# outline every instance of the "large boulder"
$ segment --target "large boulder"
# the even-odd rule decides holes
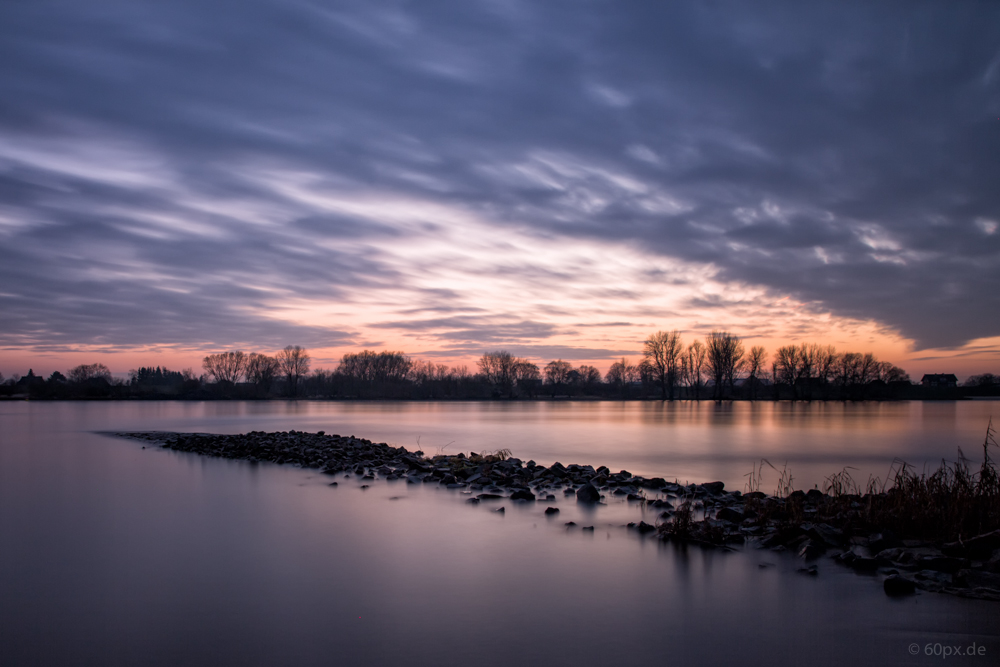
[[[510,497],[512,500],[516,500],[535,501],[535,495],[530,491],[526,489],[518,489],[511,494]]]
[[[601,497],[600,493],[596,487],[589,483],[582,486],[576,491],[576,495],[578,502],[587,502],[591,503],[595,502],[599,502]]]

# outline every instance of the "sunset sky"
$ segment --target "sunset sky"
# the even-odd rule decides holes
[[[606,369],[616,357],[638,358],[643,338],[659,329],[679,329],[686,343],[713,330],[729,330],[769,349],[791,342],[828,342],[843,350],[871,351],[911,372],[1000,373],[1000,3],[825,3],[505,1],[404,2],[281,0],[62,1],[0,2],[0,373],[45,373],[98,361],[119,373],[143,364],[199,369],[204,354],[230,349],[272,351],[293,343],[309,348],[315,367],[332,368],[345,351],[390,348],[421,359],[470,365],[486,350],[506,349],[542,364],[557,357]]]

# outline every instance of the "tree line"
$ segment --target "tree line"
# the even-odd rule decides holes
[[[679,331],[657,331],[644,340],[641,357],[634,361],[626,358],[615,361],[604,375],[594,366],[555,359],[542,366],[502,349],[483,353],[472,372],[466,365],[453,366],[415,359],[400,351],[364,351],[345,353],[334,370],[310,370],[313,361],[305,348],[290,345],[274,354],[236,350],[209,354],[202,361],[203,374],[149,366],[131,370],[127,380],[115,379],[104,364],[81,364],[64,375],[57,371],[47,379],[32,374],[0,381],[0,395],[18,394],[19,390],[40,398],[244,398],[299,397],[357,399],[498,399],[579,397],[676,400],[727,399],[856,400],[871,398],[923,398],[905,371],[866,352],[840,352],[828,345],[801,343],[784,345],[769,353],[763,346],[747,346],[741,338],[729,332],[713,332],[703,338],[684,341]],[[971,377],[965,385],[980,390],[1000,386],[1000,378],[987,373]]]

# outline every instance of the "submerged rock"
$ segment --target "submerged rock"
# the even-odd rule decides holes
[[[600,492],[591,483],[587,483],[575,492],[578,502],[583,502],[592,503],[599,502],[601,497]]]

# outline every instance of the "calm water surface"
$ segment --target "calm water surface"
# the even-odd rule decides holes
[[[468,506],[458,491],[381,481],[362,491],[360,480],[343,478],[331,489],[328,477],[299,469],[211,459],[155,449],[93,433],[116,429],[236,432],[251,430],[322,430],[386,441],[432,453],[509,448],[523,459],[603,464],[643,474],[700,481],[717,478],[739,488],[751,463],[762,457],[789,465],[805,487],[847,464],[880,474],[897,455],[919,464],[954,455],[959,444],[972,459],[995,403],[954,403],[835,405],[488,404],[166,403],[0,403],[0,665],[557,665],[646,663],[717,664],[804,661],[814,665],[939,663],[922,652],[926,643],[985,645],[987,657],[948,659],[948,664],[996,664],[1000,655],[1000,605],[928,594],[889,600],[875,581],[820,560],[818,578],[797,575],[795,559],[757,550],[728,554],[663,545],[625,530],[622,523],[655,517],[620,502],[585,511],[573,502],[506,504],[504,516],[487,504]],[[592,535],[563,526],[569,520],[597,527]],[[542,514],[554,503],[561,511],[554,519]]]

